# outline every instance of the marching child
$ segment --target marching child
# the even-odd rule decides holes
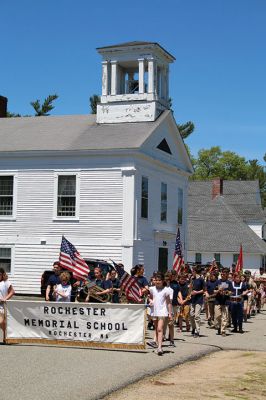
[[[5,317],[4,302],[10,299],[15,293],[13,288],[11,284],[8,280],[8,276],[3,268],[0,268],[0,328],[3,330],[4,334],[4,343],[5,341],[5,332],[6,324]]]
[[[150,299],[151,311],[151,315],[154,321],[155,327],[155,334],[156,342],[158,347],[156,353],[161,356],[163,353],[162,347],[163,337],[163,331],[165,319],[168,317],[170,322],[172,319],[172,306],[168,289],[165,285],[164,279],[164,275],[161,273],[156,273],[154,279],[155,286],[150,288]]]
[[[178,332],[182,332],[183,323],[183,319],[185,320],[186,326],[186,331],[189,332],[190,330],[190,312],[191,296],[189,292],[190,292],[190,286],[187,280],[187,276],[185,274],[181,274],[179,277],[179,291],[178,296],[179,310],[177,315],[178,317]]]

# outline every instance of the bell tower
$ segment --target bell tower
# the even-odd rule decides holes
[[[169,63],[173,62],[175,58],[157,43],[151,42],[130,42],[111,46],[103,47],[97,49],[102,58],[102,90],[101,101],[97,108],[97,123],[114,123],[154,121],[164,110],[169,108]]]

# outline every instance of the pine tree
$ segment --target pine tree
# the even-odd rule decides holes
[[[30,103],[34,109],[36,113],[35,116],[47,116],[50,111],[54,109],[53,102],[55,100],[58,98],[58,95],[54,94],[55,95],[48,95],[47,99],[46,97],[42,105],[40,104],[40,100],[33,101]]]

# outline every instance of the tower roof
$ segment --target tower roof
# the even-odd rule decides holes
[[[160,44],[156,42],[140,41],[129,41],[131,42],[126,42],[118,44],[111,45],[102,47],[98,47],[97,49],[101,54],[101,51],[113,49],[112,51],[115,51],[116,48],[137,47],[142,47],[155,48],[159,49],[173,61],[175,60],[175,57],[163,48]]]

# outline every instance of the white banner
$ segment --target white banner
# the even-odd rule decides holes
[[[145,306],[134,304],[74,303],[67,303],[35,301],[25,301],[11,300],[6,302],[7,316],[7,328],[6,337],[7,341],[17,339],[36,339],[85,342],[92,342],[116,344],[144,345],[144,336]]]

